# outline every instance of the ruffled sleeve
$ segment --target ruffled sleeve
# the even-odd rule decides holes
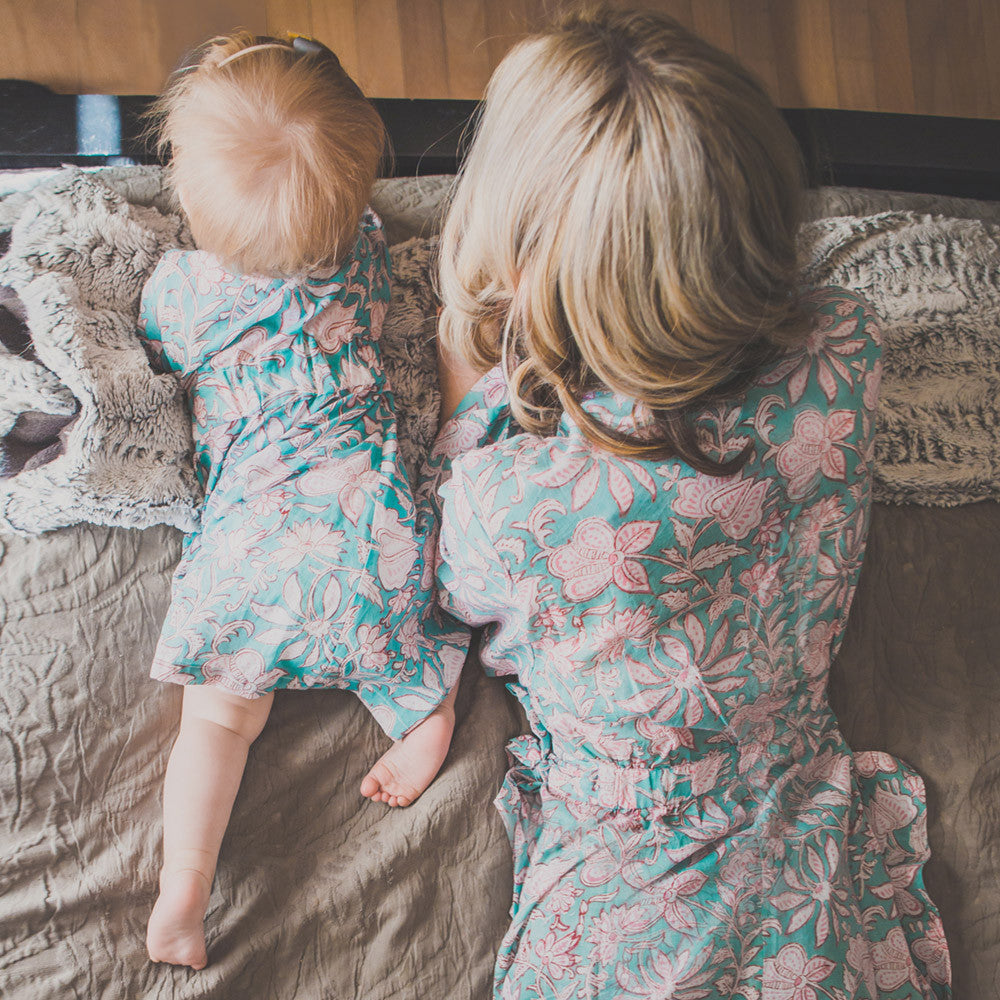
[[[518,674],[517,657],[522,653],[523,625],[516,585],[487,527],[487,520],[476,493],[475,485],[461,458],[454,463],[452,478],[440,488],[443,508],[437,565],[438,600],[441,607],[457,619],[472,627],[485,627],[487,640],[480,651],[483,665],[489,674]]]

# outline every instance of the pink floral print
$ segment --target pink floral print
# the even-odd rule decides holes
[[[846,456],[839,447],[853,431],[858,416],[852,411],[837,410],[825,416],[815,410],[807,410],[796,417],[792,430],[792,437],[777,449],[776,468],[788,481],[789,498],[798,499],[807,495],[819,476],[844,481],[846,474]]]
[[[563,581],[563,593],[568,599],[586,601],[603,591],[612,583],[623,591],[634,593],[649,593],[649,582],[647,573],[641,562],[634,557],[642,553],[657,532],[658,522],[630,522],[615,530],[599,518],[588,518],[578,524],[569,543],[554,551],[548,558],[548,567],[551,573]]]
[[[484,626],[480,657],[489,673],[511,676],[532,731],[509,744],[510,769],[496,801],[512,843],[515,879],[511,921],[498,955],[494,993],[498,998],[709,1000],[943,1000],[950,995],[947,944],[921,875],[928,856],[924,791],[918,776],[890,754],[850,751],[825,698],[828,669],[841,641],[864,550],[869,513],[875,394],[881,362],[874,318],[863,300],[837,289],[814,292],[815,324],[803,347],[767,368],[743,397],[714,405],[693,420],[710,455],[751,447],[746,467],[729,477],[707,477],[677,461],[626,461],[593,448],[567,417],[548,439],[519,432],[510,417],[499,371],[485,376],[441,435],[431,464],[445,483],[438,575],[443,605],[466,623]],[[594,416],[624,430],[644,419],[626,399],[600,393],[583,403]]]

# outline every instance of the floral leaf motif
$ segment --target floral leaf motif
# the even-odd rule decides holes
[[[665,885],[656,887],[655,894],[659,897],[664,919],[673,928],[684,931],[697,927],[694,912],[684,899],[696,895],[706,883],[708,877],[705,873],[695,870],[681,874],[668,880]]]
[[[801,907],[792,917],[789,922],[787,929],[787,934],[792,934],[806,924],[806,923],[812,915],[815,908],[813,903],[809,902]]]
[[[843,480],[846,472],[846,461],[838,445],[854,430],[857,415],[852,411],[834,411],[825,417],[813,407],[798,414],[793,423],[791,438],[778,447],[776,463],[779,472],[789,480],[788,494],[791,499],[801,499],[807,495],[821,472],[829,478]]]
[[[615,502],[620,514],[625,515],[632,505],[634,498],[634,490],[628,478],[615,462],[609,462],[607,466],[608,474],[608,484],[611,495]]]
[[[899,829],[909,826],[917,816],[917,807],[909,796],[885,790],[879,787],[865,810],[869,827],[876,836],[884,837]]]
[[[358,313],[357,306],[346,306],[338,298],[304,324],[304,330],[312,336],[324,351],[335,353],[351,341],[366,328],[358,322]]]
[[[631,593],[650,593],[650,586],[647,571],[638,561],[629,557],[640,553],[654,538],[660,522],[640,521],[626,523],[615,532],[605,520],[594,517],[585,519],[578,524],[569,543],[558,548],[547,557],[548,570],[564,581],[563,590],[564,595],[578,601],[590,600],[612,582],[622,590]]]
[[[729,635],[729,625],[727,621],[723,621],[714,634],[708,653],[707,659],[709,663],[714,663],[722,653]],[[730,577],[730,588],[731,586],[731,574],[728,568],[725,575]]]
[[[555,448],[551,445],[548,449],[549,455],[549,464],[544,464],[541,469],[530,473],[528,479],[543,487],[549,489],[556,489],[566,485],[578,476],[592,459],[587,455],[578,451],[568,451],[556,454]]]
[[[563,589],[564,595],[575,601],[588,601],[602,591],[613,580],[613,571],[607,560],[614,546],[614,532],[606,522],[598,518],[586,518],[578,524],[569,543],[560,547],[547,557],[548,570],[564,581]]]
[[[383,523],[376,527],[373,533],[373,539],[378,550],[377,571],[379,580],[387,590],[397,590],[403,587],[416,561],[418,553],[418,546],[410,526],[401,522],[396,512],[390,508],[386,508],[383,513]]]
[[[704,626],[695,614],[687,614],[684,619],[684,629],[691,641],[694,654],[696,660],[700,660],[704,649],[706,638],[706,632]]]
[[[674,611],[678,610],[689,605],[690,599],[686,592],[681,590],[668,590],[659,594],[657,599],[668,608]]]
[[[357,528],[361,514],[364,508],[364,495],[362,490],[352,485],[347,485],[341,489],[338,500],[340,508],[346,518]]]
[[[872,957],[875,968],[875,979],[880,990],[893,991],[898,989],[912,978],[915,971],[907,942],[903,930],[898,926],[894,926],[884,940],[876,943],[872,948]]]
[[[673,512],[698,521],[711,516],[728,536],[735,540],[744,540],[763,520],[765,498],[770,486],[770,479],[731,479],[700,476],[683,480],[678,484],[677,495],[672,504]]]
[[[701,571],[712,568],[740,554],[742,550],[740,546],[729,543],[720,543],[712,544],[698,551],[691,560],[691,568],[696,571]]]
[[[533,507],[524,526],[537,539],[540,544],[544,544],[546,536],[551,532],[555,514],[562,515],[566,513],[564,506],[557,500],[553,498],[546,498]],[[515,523],[513,527],[519,527],[519,523]]]
[[[615,538],[615,548],[624,553],[632,554],[641,552],[651,544],[660,525],[659,521],[635,521],[624,524],[617,532]]]
[[[671,518],[670,521],[673,526],[675,538],[679,546],[683,549],[688,550],[692,547],[694,540],[694,527],[676,518]],[[666,555],[668,550],[664,550],[664,555]]]
[[[615,531],[604,519],[593,517],[585,519],[578,524],[569,543],[558,548],[546,558],[549,571],[564,581],[563,594],[575,600],[590,600],[612,582],[622,590],[632,593],[650,593],[648,573],[637,560],[629,557],[640,554],[654,539],[660,522],[652,521],[628,522]]]
[[[621,590],[631,593],[650,593],[651,589],[647,570],[639,563],[634,560],[625,560],[614,567],[613,576],[614,581]]]
[[[334,616],[339,606],[341,598],[341,586],[335,574],[331,573],[323,592],[320,607],[321,614],[324,619],[332,619]]]
[[[837,966],[831,960],[818,956],[808,960],[803,946],[793,942],[783,946],[775,957],[765,958],[763,981],[765,995],[771,1000],[817,1000],[818,995],[814,987],[821,984]]]
[[[579,511],[592,499],[596,492],[599,483],[600,473],[600,467],[597,462],[593,462],[576,482],[571,493],[571,507],[573,511]]]
[[[620,461],[632,474],[638,483],[648,491],[651,499],[655,499],[657,495],[657,488],[653,478],[645,467],[639,463],[629,459],[622,458]]]

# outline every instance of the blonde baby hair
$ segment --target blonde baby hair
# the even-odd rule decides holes
[[[566,410],[591,441],[617,453],[648,457],[679,456],[701,470],[722,475],[743,465],[745,455],[719,463],[702,454],[687,415],[694,407],[745,388],[764,361],[801,339],[806,329],[798,297],[795,245],[802,185],[801,159],[795,140],[758,82],[736,62],[663,14],[601,7],[579,10],[514,47],[493,74],[470,153],[463,166],[442,236],[440,275],[442,345],[480,371],[504,361],[515,417],[527,429],[547,434]],[[622,434],[596,420],[580,406],[587,392],[604,386],[647,407],[655,419],[642,434]]]
[[[385,146],[385,130],[380,117],[329,50],[310,40],[259,38],[243,31],[208,41],[187,67],[176,72],[152,111],[160,152],[170,151],[170,173],[199,247],[214,253],[236,272],[286,277],[335,267],[353,246]]]

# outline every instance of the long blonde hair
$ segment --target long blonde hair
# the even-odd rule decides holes
[[[550,433],[562,411],[567,411],[590,440],[619,453],[650,457],[678,455],[702,470],[718,474],[742,465],[742,457],[723,464],[702,455],[687,415],[695,406],[744,387],[764,361],[801,338],[805,328],[796,289],[795,241],[802,186],[801,159],[795,140],[758,82],[740,65],[663,14],[600,8],[575,13],[515,46],[498,67],[487,88],[484,109],[442,233],[440,273],[442,345],[482,371],[504,360],[515,417],[525,428]],[[650,408],[656,419],[651,433],[627,436],[596,421],[580,404],[587,392],[604,386]]]
[[[170,175],[188,213],[197,245],[215,253],[237,272],[284,276],[334,267],[353,246],[387,140],[382,120],[330,51],[312,40],[296,49],[293,38],[281,39],[238,32],[206,42],[186,67],[176,72],[149,114],[161,152],[171,151]]]

